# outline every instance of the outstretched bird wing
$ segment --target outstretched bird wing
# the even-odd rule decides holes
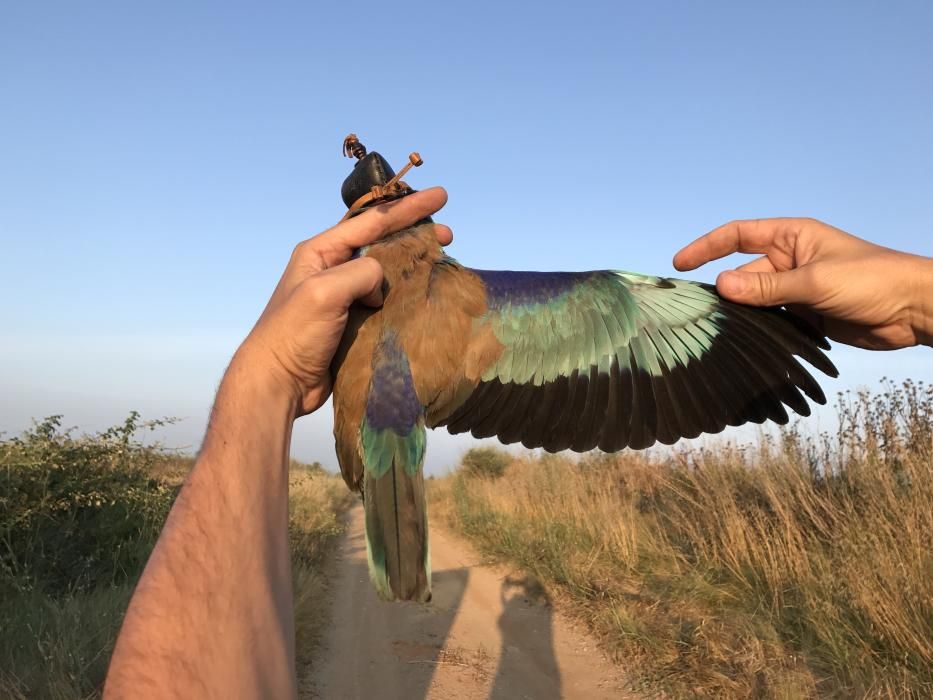
[[[680,438],[719,432],[727,425],[789,421],[785,405],[804,416],[811,412],[802,392],[816,403],[826,403],[823,392],[795,355],[832,377],[838,372],[822,351],[829,348],[826,339],[798,317],[783,308],[753,308],[727,302],[706,284],[613,271],[558,273],[471,270],[459,267],[459,274],[468,276],[471,287],[479,285],[485,290],[485,313],[474,319],[465,355],[463,384],[467,387],[442,405],[430,407],[431,426],[445,425],[452,434],[469,431],[476,437],[498,436],[504,443],[520,442],[530,448],[615,451],[625,447],[644,448],[658,441],[669,445]]]

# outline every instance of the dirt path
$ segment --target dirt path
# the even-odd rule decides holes
[[[368,581],[362,507],[356,506],[350,512],[350,525],[336,558],[337,571],[333,583],[333,618],[318,655],[311,684],[314,697],[337,700],[378,698],[414,700],[435,699],[553,700],[559,698],[599,699],[635,697],[623,690],[619,670],[603,658],[594,642],[540,601],[542,594],[520,577],[501,568],[485,566],[465,542],[432,524],[433,598],[431,604],[382,603]]]

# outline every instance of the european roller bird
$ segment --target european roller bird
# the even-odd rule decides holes
[[[805,417],[811,412],[807,400],[824,405],[824,393],[798,357],[833,378],[838,372],[823,351],[830,348],[824,336],[785,308],[755,308],[728,302],[709,284],[616,270],[577,272],[490,271],[469,268],[446,254],[437,241],[430,218],[358,251],[379,261],[384,271],[384,303],[379,309],[352,307],[347,330],[332,365],[336,449],[342,474],[350,488],[363,493],[367,550],[371,578],[382,599],[428,601],[431,595],[430,556],[423,473],[427,428],[447,427],[447,431],[556,451],[641,449],[749,423],[788,423],[788,408]],[[344,148],[359,159],[342,192],[350,216],[370,205],[412,192],[394,171],[378,153],[369,153],[351,136]],[[418,154],[411,154],[411,165],[420,165]]]

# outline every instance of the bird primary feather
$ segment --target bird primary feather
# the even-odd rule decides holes
[[[371,577],[383,599],[430,599],[430,561],[422,469],[426,427],[446,426],[451,433],[465,432],[550,451],[640,449],[751,422],[788,422],[787,409],[809,416],[808,400],[825,404],[825,394],[797,357],[832,377],[838,372],[823,351],[830,349],[825,337],[784,308],[753,308],[728,302],[708,284],[611,270],[583,272],[528,272],[472,270],[446,255],[436,241],[432,222],[423,222],[369,246],[361,254],[378,259],[385,273],[385,301],[380,309],[355,308],[333,365],[336,446],[342,473],[350,488],[363,491]]]

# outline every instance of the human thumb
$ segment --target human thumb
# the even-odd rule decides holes
[[[774,306],[803,301],[801,281],[795,271],[779,272],[752,272],[732,270],[720,273],[716,284],[718,292],[729,301],[758,306]]]

